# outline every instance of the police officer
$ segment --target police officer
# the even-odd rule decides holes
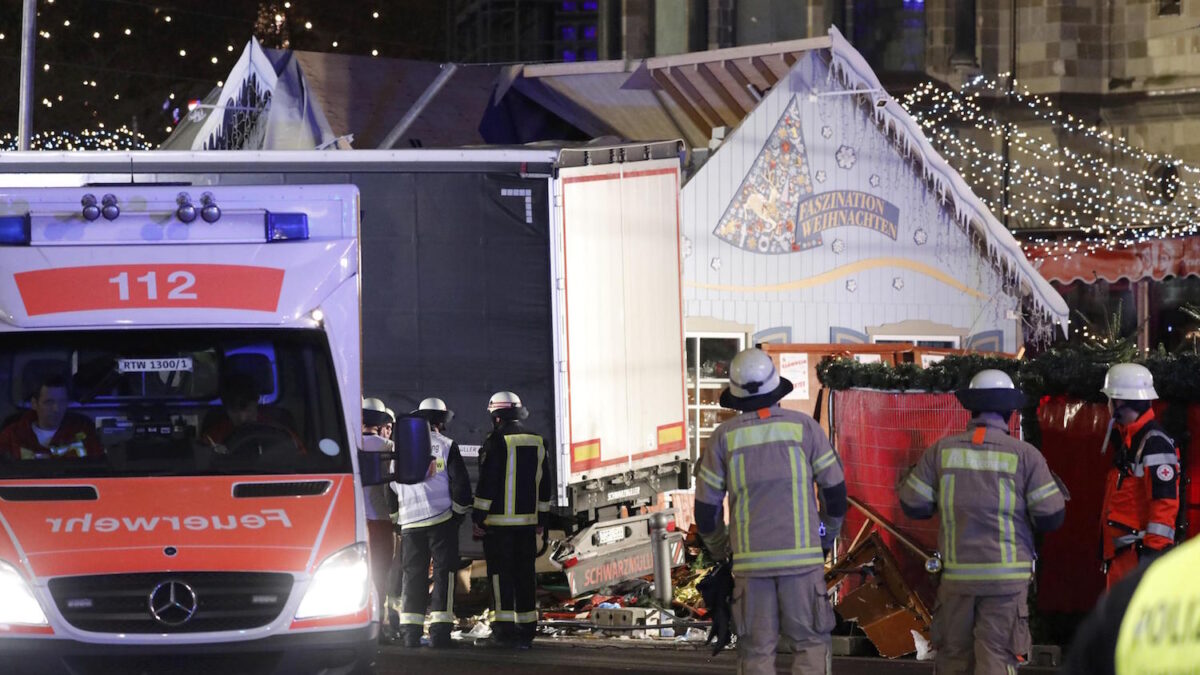
[[[412,414],[426,419],[430,425],[432,455],[433,459],[428,476],[423,482],[413,485],[391,483],[399,498],[398,526],[401,534],[400,555],[403,559],[402,588],[398,609],[401,638],[405,647],[419,647],[427,606],[431,612],[430,643],[433,648],[452,647],[454,577],[458,564],[458,526],[471,501],[471,489],[466,467],[456,443],[443,433],[453,414],[440,398],[426,398]],[[432,599],[430,598],[429,573],[431,558],[433,567]]]
[[[521,422],[528,414],[519,397],[512,392],[502,391],[494,394],[488,402],[488,412],[493,422],[493,429],[481,447],[481,466],[472,515],[475,535],[483,538],[485,556],[493,592],[492,639],[485,645],[529,649],[535,634],[537,615],[535,607],[535,562],[537,554],[537,540],[546,524],[551,504],[551,468],[546,460],[546,448],[542,437],[527,430]]]
[[[824,554],[838,534],[848,505],[841,463],[820,426],[809,416],[777,405],[794,388],[791,382],[780,376],[769,355],[754,348],[737,353],[730,365],[730,385],[721,394],[720,405],[742,412],[721,424],[712,435],[697,470],[695,517],[701,537],[715,560],[727,559],[732,551],[734,621],[738,631],[738,673],[775,673],[776,644],[781,633],[792,641],[794,652],[792,672],[813,675],[827,672],[831,631],[837,621],[827,597],[823,572]],[[732,525],[727,532],[721,507],[728,492]],[[823,526],[817,511],[815,486],[819,486],[826,513]]]
[[[363,491],[366,511],[369,555],[371,575],[375,586],[382,616],[387,607],[388,587],[388,571],[393,559],[395,541],[387,484],[375,486],[364,486]],[[379,434],[386,425],[394,424],[395,419],[388,414],[386,405],[379,398],[365,398],[362,403],[363,425],[363,450],[367,452],[395,452],[392,442]],[[382,631],[379,639],[386,641],[389,637]]]
[[[1101,514],[1102,554],[1108,588],[1137,567],[1139,559],[1157,555],[1173,544],[1178,513],[1178,478],[1179,460],[1174,443],[1155,418],[1150,402],[1157,398],[1151,373],[1143,365],[1115,364],[1107,371],[1102,391],[1109,399],[1109,409],[1112,417],[1104,451],[1112,446],[1114,465],[1108,471]]]
[[[1197,672],[1200,661],[1200,608],[1200,580],[1195,572],[1200,565],[1200,539],[1191,539],[1156,559],[1148,560],[1111,587],[1088,617],[1080,624],[1067,655],[1065,672],[1070,675],[1183,675]]]
[[[1014,675],[1019,656],[1029,652],[1027,593],[1033,570],[1034,551],[1033,530],[1048,531],[1061,526],[1065,515],[1065,497],[1041,453],[1033,446],[1007,435],[1012,412],[1024,406],[1025,398],[1005,372],[991,369],[978,372],[971,380],[967,389],[956,392],[959,402],[973,414],[966,432],[943,439],[927,449],[901,482],[898,490],[901,507],[908,517],[924,519],[940,514],[939,542],[944,564],[933,621],[932,642],[937,651],[935,666],[937,674]]]

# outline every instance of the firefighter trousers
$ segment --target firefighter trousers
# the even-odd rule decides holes
[[[828,673],[831,641],[830,634],[836,623],[835,614],[826,594],[826,586],[821,568],[816,568],[812,571],[795,575],[765,577],[735,577],[733,600],[733,614],[737,632],[738,675],[774,675],[777,642],[781,635],[791,640],[793,650],[792,675],[824,675]]]
[[[371,575],[382,616],[386,616],[388,592],[388,571],[393,559],[394,554],[395,536],[393,530],[393,523],[389,520],[381,520],[367,519],[369,565]]]
[[[441,523],[425,527],[401,528],[401,554],[403,562],[399,613],[401,632],[415,631],[418,636],[422,632],[426,611],[430,613],[430,636],[436,640],[448,640],[454,620],[453,607],[454,581],[459,561],[458,532],[458,519],[452,517]],[[430,589],[430,568],[432,560],[432,593]]]
[[[513,527],[487,526],[483,541],[488,573],[491,582],[493,607],[492,624],[493,636],[497,641],[531,643],[536,630],[537,612],[535,608],[537,537],[534,527]]]
[[[932,642],[937,651],[935,662],[935,675],[1015,675],[1019,657],[1028,654],[1031,646],[1028,621],[1027,588],[1016,593],[1001,595],[978,595],[956,592],[943,583],[938,591],[932,626]]]

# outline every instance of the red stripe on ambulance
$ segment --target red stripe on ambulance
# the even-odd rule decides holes
[[[234,309],[275,312],[278,306],[284,275],[284,269],[256,266],[186,263],[166,263],[68,267],[15,273],[14,277],[28,316],[80,311],[144,308],[201,308]]]

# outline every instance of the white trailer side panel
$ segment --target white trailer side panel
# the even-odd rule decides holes
[[[679,169],[675,159],[636,163],[564,169],[560,171],[560,242],[564,282],[557,291],[563,295],[566,366],[560,388],[567,414],[567,427],[560,430],[567,442],[567,465],[559,468],[569,485],[686,457],[684,367],[680,267],[678,191]]]

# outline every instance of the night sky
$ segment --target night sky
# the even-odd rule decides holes
[[[186,116],[188,99],[202,98],[228,74],[252,34],[268,47],[444,61],[448,0],[174,0],[166,3],[147,0],[38,0],[34,102],[34,132],[114,131],[122,126],[139,131],[151,145],[167,137],[177,108]],[[5,0],[0,8],[0,136],[18,133],[22,0]]]

